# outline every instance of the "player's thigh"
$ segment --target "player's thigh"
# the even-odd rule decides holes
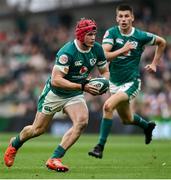
[[[88,117],[89,115],[87,106],[85,102],[86,101],[80,101],[78,100],[77,102],[69,104],[68,105],[64,107],[64,112],[70,117],[74,124],[75,123],[79,122],[88,123],[88,119],[90,117]]]
[[[123,122],[127,123],[132,122],[132,116],[133,118],[131,107],[129,101],[124,101],[120,103],[119,104],[116,109],[117,109],[117,111],[119,115]]]
[[[136,79],[134,80],[118,86],[110,82],[110,90],[111,94],[117,94],[118,92],[122,92],[127,94],[129,100],[131,100],[136,97],[139,92],[141,88],[141,81],[140,79]]]
[[[35,118],[35,119],[32,126],[33,126],[34,129],[40,129],[38,130],[42,131],[46,130],[49,125],[49,124],[51,121],[53,117],[53,115],[51,115],[45,114],[41,112],[37,112]]]
[[[38,111],[43,113],[44,114],[49,115],[53,115],[57,112],[58,112],[62,110],[65,104],[66,103],[71,99],[69,98],[64,98],[57,95],[51,90],[49,86],[46,85],[40,97],[39,96],[38,107]]]
[[[109,110],[114,110],[117,106],[118,104],[124,101],[128,100],[128,97],[126,93],[121,91],[120,91],[116,93],[111,95],[110,98],[107,99],[104,104],[104,110],[111,111]]]

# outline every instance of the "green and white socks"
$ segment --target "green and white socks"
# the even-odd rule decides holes
[[[134,117],[134,124],[144,129],[147,129],[148,127],[148,121],[144,120],[143,118],[136,114],[135,113],[133,119]]]
[[[24,142],[20,140],[19,134],[17,137],[16,135],[16,137],[12,142],[12,147],[13,147],[17,150],[22,146]]]
[[[62,146],[58,145],[58,146],[55,150],[52,156],[50,157],[53,158],[59,158],[63,157],[66,151]]]
[[[99,143],[97,143],[103,146],[104,146],[107,140],[107,138],[110,132],[112,126],[113,120],[111,119],[103,118],[101,123],[100,132]]]
[[[107,138],[110,132],[112,126],[113,120],[111,119],[103,118],[101,124],[100,131],[100,135],[98,144],[101,144],[99,145],[104,146],[107,140]],[[134,114],[133,121],[134,119],[133,125],[136,125],[142,128],[143,129],[147,129],[148,127],[148,121],[144,120],[143,118],[136,114]]]

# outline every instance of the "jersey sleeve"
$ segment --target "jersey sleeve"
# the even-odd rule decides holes
[[[63,52],[58,52],[56,56],[55,67],[59,70],[65,74],[69,73],[68,72],[71,61],[71,59],[69,55],[67,53]]]
[[[152,33],[146,32],[142,32],[142,40],[145,46],[146,45],[153,45],[155,43],[156,35]]]
[[[109,44],[114,45],[114,37],[112,29],[108,29],[108,31],[107,29],[103,37],[102,44]]]
[[[97,53],[98,62],[97,60],[97,67],[99,68],[103,68],[107,65],[107,61],[102,47],[99,43]]]

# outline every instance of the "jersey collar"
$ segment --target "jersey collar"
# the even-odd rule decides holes
[[[74,43],[78,51],[82,53],[89,53],[91,51],[91,47],[89,50],[84,50],[80,49],[77,43],[76,39],[75,38]]]
[[[121,33],[120,26],[118,26],[120,33],[122,36],[127,36],[128,37],[133,35],[135,30],[135,28],[133,26],[131,32],[129,34],[125,34]]]

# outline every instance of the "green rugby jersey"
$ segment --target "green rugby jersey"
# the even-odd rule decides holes
[[[58,52],[56,56],[56,59],[55,66],[66,75],[63,77],[71,82],[80,83],[84,82],[87,78],[89,74],[94,68],[96,66],[99,68],[103,68],[107,65],[107,61],[104,54],[102,47],[99,43],[95,42],[94,46],[90,49],[88,51],[84,51],[79,48],[77,44],[76,40],[69,42],[62,47]],[[47,82],[53,92],[57,95],[66,98],[78,95],[83,93],[82,91],[74,90],[67,90],[63,88],[53,87],[50,85],[51,77],[50,77]],[[65,68],[69,69],[68,73],[66,74]]]
[[[156,37],[154,34],[139,30],[139,29],[132,27],[132,31],[129,35],[123,34],[121,33],[120,28],[119,26],[114,26],[107,30],[103,38],[103,44],[111,44],[112,46],[111,52],[119,49],[123,47],[126,42],[128,41],[132,42],[135,47],[135,49],[133,49],[126,53],[118,56],[110,62],[109,68],[110,72],[110,81],[117,85],[120,85],[134,80],[140,77],[139,70],[139,65],[142,53],[143,53],[144,47],[144,46],[148,44],[150,45],[154,44],[155,38]]]

